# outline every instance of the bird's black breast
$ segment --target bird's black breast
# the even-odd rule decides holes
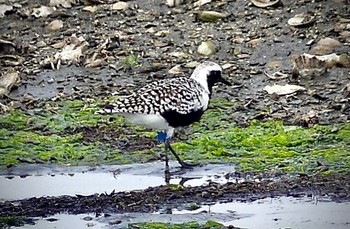
[[[183,126],[187,126],[195,122],[199,121],[204,112],[203,110],[195,110],[197,111],[192,110],[192,111],[185,114],[178,113],[178,112],[173,110],[170,110],[166,111],[161,114],[164,119],[168,122],[170,126],[175,128],[178,127]]]

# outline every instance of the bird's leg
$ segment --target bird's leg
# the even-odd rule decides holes
[[[171,146],[170,143],[169,139],[167,137],[167,133],[162,132],[158,132],[157,138],[158,142],[164,142],[165,150],[165,158],[166,166],[165,170],[167,174],[167,170],[170,174],[169,169],[168,151],[169,149],[173,155],[174,155],[178,162],[181,166],[183,168],[191,168],[196,164],[192,164],[184,162],[177,154]]]
[[[165,143],[165,148],[164,146],[165,150],[165,173],[164,171],[165,175],[165,180],[166,184],[169,184],[170,180],[170,171],[169,166],[168,151],[168,147]]]
[[[165,180],[166,184],[169,184],[170,180],[170,171],[169,166],[168,149],[168,145],[166,144],[164,144],[165,164],[165,172],[164,170],[165,176]],[[158,132],[157,137],[157,141],[160,142],[166,142],[166,137],[167,137],[166,133],[162,132]]]
[[[163,132],[159,132],[158,131],[157,136],[156,138],[159,143],[165,143],[167,135],[165,135],[167,134]],[[168,151],[166,144],[164,150],[165,150],[164,154],[162,153],[161,152],[161,157],[163,157],[165,155],[166,158],[164,159],[168,160],[167,157],[167,149]]]
[[[167,138],[165,141],[165,147],[170,150],[173,155],[174,155],[178,162],[181,166],[183,168],[191,168],[196,164],[192,164],[184,162],[177,154],[171,146],[169,141]]]

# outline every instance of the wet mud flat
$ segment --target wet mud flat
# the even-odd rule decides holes
[[[214,10],[228,15],[225,19],[212,23],[195,20],[194,15],[196,11],[191,2],[172,9],[157,1],[127,1],[130,7],[124,11],[112,12],[109,4],[97,4],[97,13],[84,10],[82,1],[73,4],[71,8],[57,7],[57,11],[45,18],[25,14],[42,5],[47,5],[47,1],[22,1],[0,19],[8,26],[0,27],[1,39],[14,43],[14,51],[1,53],[3,60],[0,65],[4,71],[18,71],[21,80],[6,97],[0,100],[1,104],[33,115],[33,109],[44,109],[45,103],[69,100],[109,99],[111,94],[124,95],[136,88],[156,79],[190,74],[193,69],[186,64],[210,59],[225,66],[224,73],[234,85],[230,90],[217,88],[215,96],[223,97],[234,104],[228,110],[230,122],[246,127],[252,120],[281,120],[288,124],[310,127],[315,124],[327,125],[349,122],[349,67],[334,67],[321,76],[310,78],[292,78],[292,67],[291,54],[309,53],[322,38],[335,38],[342,44],[328,52],[338,54],[349,53],[350,48],[347,25],[350,13],[349,1],[283,1],[283,5],[273,8],[261,9],[244,0],[230,1],[214,1],[199,10]],[[204,222],[209,219],[242,228],[260,228],[263,224],[270,228],[290,227],[303,228],[348,228],[350,224],[349,213],[350,173],[300,174],[295,176],[239,173],[227,168],[222,171],[215,170],[210,166],[198,173],[177,173],[169,186],[165,185],[161,168],[156,166],[154,171],[139,169],[136,173],[132,168],[115,166],[92,170],[88,168],[62,169],[49,167],[38,174],[34,171],[3,173],[0,179],[2,189],[0,195],[0,217],[30,217],[16,225],[26,228],[74,227],[111,228],[126,228],[129,223],[154,221],[175,223],[193,221]],[[87,142],[96,142],[96,135],[123,150],[139,150],[141,144],[153,149],[155,143],[148,137],[144,143],[133,137],[130,144],[125,146],[111,129],[83,127],[79,129]],[[47,59],[53,60],[55,55],[61,51],[59,44],[69,45],[77,37],[83,37],[88,44],[87,50],[78,60],[69,61],[54,69]],[[274,84],[296,84],[307,89],[287,96],[268,95],[263,88]],[[314,23],[301,27],[291,27],[286,23],[290,18],[303,13],[316,17]],[[203,56],[197,53],[197,48],[202,42],[212,39],[218,47],[217,53],[210,57]],[[54,20],[62,20],[63,29],[49,31],[46,26]],[[126,60],[135,56],[136,66],[126,66]],[[96,66],[91,66],[87,60],[97,56]],[[271,78],[274,73],[282,73],[288,76]],[[120,37],[120,45],[115,47],[115,37]],[[176,74],[169,72],[175,69],[179,70]],[[29,189],[28,183],[36,185]],[[7,5],[15,1],[4,1]],[[107,39],[106,47],[101,46]]]
[[[349,80],[349,67],[331,68],[326,74],[309,79],[301,77],[292,80],[292,66],[291,55],[311,52],[319,39],[333,37],[341,43],[339,47],[329,50],[327,54],[334,53],[340,54],[349,53],[348,37],[344,31],[349,13],[349,2],[340,0],[328,1],[284,1],[280,6],[268,8],[259,8],[244,0],[216,2],[203,5],[199,10],[211,10],[227,14],[226,18],[213,22],[205,22],[194,19],[198,9],[190,2],[171,9],[161,1],[128,1],[129,9],[117,11],[111,10],[111,4],[97,4],[95,14],[83,9],[85,5],[77,3],[68,8],[58,7],[56,12],[44,18],[25,15],[26,10],[30,12],[37,6],[46,4],[46,0],[24,2],[20,11],[15,9],[8,11],[2,21],[9,26],[0,28],[3,39],[12,41],[16,46],[15,52],[6,53],[23,59],[23,63],[14,66],[1,63],[4,70],[15,70],[21,72],[21,81],[1,103],[11,106],[11,100],[15,107],[25,110],[36,108],[41,101],[51,100],[108,98],[113,94],[124,95],[136,88],[156,79],[191,74],[193,68],[185,66],[194,61],[199,62],[209,59],[226,66],[224,72],[227,77],[235,86],[228,90],[217,88],[215,96],[223,97],[236,103],[232,109],[233,121],[246,126],[252,119],[267,120],[281,120],[293,124],[311,125],[313,123],[327,124],[340,123],[349,121],[348,93],[346,87]],[[87,51],[76,61],[63,61],[59,69],[53,69],[46,57],[52,58],[62,48],[54,48],[56,43],[66,44],[72,36],[83,36],[88,44]],[[269,96],[264,89],[266,85],[296,84],[305,87],[308,91],[286,96]],[[298,14],[310,14],[315,18],[315,22],[300,28],[288,25],[288,20]],[[200,43],[212,39],[218,48],[217,52],[211,56],[200,55],[196,50]],[[51,20],[59,20],[63,22],[63,28],[52,31],[48,30],[46,26]],[[138,62],[125,72],[129,56],[134,56]],[[88,60],[94,55],[98,64],[92,66],[83,61]],[[287,77],[273,78],[266,76],[278,73],[285,73]],[[121,38],[119,47],[113,42],[116,37]],[[102,51],[100,47],[107,40],[111,40]],[[175,67],[180,69],[174,73],[169,70]]]
[[[316,174],[312,176],[302,175],[295,177],[283,175],[270,177],[254,174],[241,174],[234,171],[234,165],[207,165],[185,172],[177,171],[167,186],[161,172],[164,163],[144,164],[120,166],[103,166],[99,168],[77,167],[67,168],[48,166],[39,167],[29,166],[16,169],[7,174],[3,172],[0,180],[1,184],[0,216],[25,217],[30,220],[26,223],[44,227],[50,224],[64,225],[72,220],[79,225],[90,225],[99,228],[107,225],[111,228],[126,228],[128,224],[151,221],[180,223],[190,221],[204,222],[210,219],[229,225],[254,228],[253,219],[260,223],[269,223],[273,226],[283,225],[288,226],[299,225],[314,229],[319,225],[338,225],[334,228],[345,228],[350,222],[350,217],[343,213],[350,211],[350,174],[334,174],[326,175]],[[4,196],[16,187],[10,185],[17,179],[21,179],[16,189],[22,188],[22,196],[14,193],[10,196]],[[24,182],[27,178],[32,185],[34,179],[42,179],[44,183],[36,185],[38,190],[30,190],[30,186]],[[76,180],[78,188],[84,187],[85,193],[73,188],[69,190],[64,186],[71,186]],[[57,181],[45,184],[57,192],[52,192],[43,184],[51,178]],[[322,222],[317,222],[317,218],[324,214],[334,216],[324,218]],[[304,215],[302,211],[313,211],[314,215],[305,212],[305,219],[299,222],[296,217],[301,219]],[[85,186],[80,182],[85,179]],[[3,183],[6,178],[9,183]],[[110,183],[103,181],[109,179]]]

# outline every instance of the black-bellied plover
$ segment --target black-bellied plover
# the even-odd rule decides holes
[[[220,82],[228,85],[232,85],[222,77],[222,70],[221,66],[213,62],[205,61],[196,67],[190,78],[186,77],[170,78],[152,82],[128,96],[120,99],[109,105],[106,105],[104,109],[96,112],[102,114],[118,114],[123,116],[133,123],[141,125],[148,128],[159,130],[157,139],[165,143],[165,152],[166,168],[169,169],[168,162],[167,151],[170,150],[182,167],[186,167],[190,165],[184,162],[176,153],[171,146],[169,140],[173,136],[175,128],[189,125],[200,120],[201,117],[208,107],[212,93],[212,88],[216,83]]]

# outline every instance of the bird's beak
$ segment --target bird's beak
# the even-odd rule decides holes
[[[230,82],[223,78],[221,78],[219,82],[220,82],[226,85],[231,86],[233,85],[230,83]]]

